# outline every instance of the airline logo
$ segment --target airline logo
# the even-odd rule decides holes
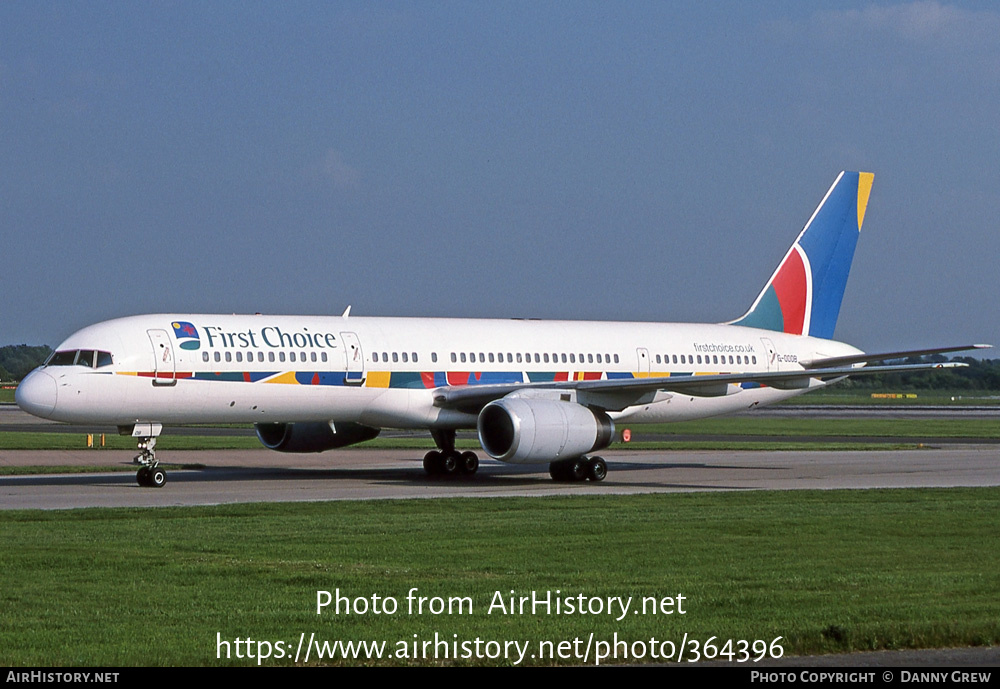
[[[201,345],[198,331],[192,323],[188,322],[174,321],[172,325],[175,337],[178,340],[180,348],[186,350],[199,350]]]

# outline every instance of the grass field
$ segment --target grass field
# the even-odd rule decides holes
[[[956,438],[989,440],[1000,438],[1000,425],[990,418],[893,419],[764,418],[741,416],[632,427],[633,443],[614,443],[614,449],[754,449],[765,450],[788,449],[865,449],[854,442],[806,441],[802,443],[723,440],[670,440],[668,436],[755,436],[781,438],[800,436],[807,438],[865,437],[914,439],[914,444],[923,438]],[[158,442],[157,451],[229,449],[259,449],[261,445],[255,436],[204,436],[175,434],[168,427]],[[17,432],[0,432],[0,450],[81,449],[86,447],[86,434]],[[400,438],[382,437],[358,446],[369,448],[431,448],[429,435],[418,434],[411,437]],[[108,433],[105,450],[135,450],[135,439]],[[459,438],[457,445],[461,448],[479,449],[475,438]],[[620,424],[620,430],[629,424]]]
[[[0,663],[7,665],[184,665],[251,664],[255,661],[216,658],[217,638],[297,642],[301,632],[325,640],[365,640],[412,643],[440,635],[449,640],[565,641],[580,638],[675,641],[715,638],[720,649],[727,639],[778,641],[785,655],[861,650],[997,644],[1000,640],[1000,551],[992,544],[1000,526],[1000,489],[810,491],[519,499],[348,502],[188,508],[0,512],[5,549],[0,572]],[[569,596],[684,597],[685,614],[575,615],[486,613],[494,595],[529,595],[532,590]],[[396,615],[316,613],[317,590],[339,591],[351,598],[393,597],[400,605]],[[414,587],[423,596],[471,598],[472,614],[406,614],[406,595]],[[412,664],[397,657],[382,664]],[[526,658],[525,663],[548,664],[549,660]]]
[[[782,437],[797,436],[898,437],[918,438],[923,437],[959,438],[1000,438],[1000,425],[992,418],[932,418],[928,419],[906,418],[827,418],[808,416],[789,418],[734,416],[683,422],[633,426],[633,436],[638,439],[651,435],[749,435]],[[629,424],[621,423],[622,429]]]

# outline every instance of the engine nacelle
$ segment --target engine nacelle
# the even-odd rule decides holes
[[[478,417],[477,426],[480,441],[485,451],[496,460],[512,463],[532,463],[553,462],[561,459],[578,457],[586,453],[607,447],[614,437],[614,423],[607,414],[572,402],[535,398],[531,399],[507,397],[490,403],[484,407]]]
[[[379,435],[380,429],[354,423],[297,422],[295,423],[269,423],[255,424],[257,436],[261,443],[269,449],[281,452],[296,453],[309,453],[320,452],[350,445],[372,439]]]

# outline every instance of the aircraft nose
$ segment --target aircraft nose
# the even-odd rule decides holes
[[[39,370],[31,373],[21,382],[15,392],[15,400],[18,406],[27,413],[44,418],[51,414],[55,407],[57,398],[57,385],[55,379],[47,373]]]

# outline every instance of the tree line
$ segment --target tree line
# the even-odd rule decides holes
[[[885,362],[881,365],[900,364],[918,364],[954,362],[968,364],[964,367],[944,368],[935,370],[909,373],[890,373],[861,376],[841,382],[837,387],[861,389],[988,391],[1000,391],[1000,359],[988,359],[980,360],[969,357],[954,357],[950,359],[942,355],[932,355],[924,357],[914,357],[903,360]],[[873,364],[872,368],[877,368],[878,364]]]
[[[43,363],[53,351],[50,347],[43,345],[35,346],[21,345],[9,345],[0,347],[0,381],[19,381],[33,369]]]

